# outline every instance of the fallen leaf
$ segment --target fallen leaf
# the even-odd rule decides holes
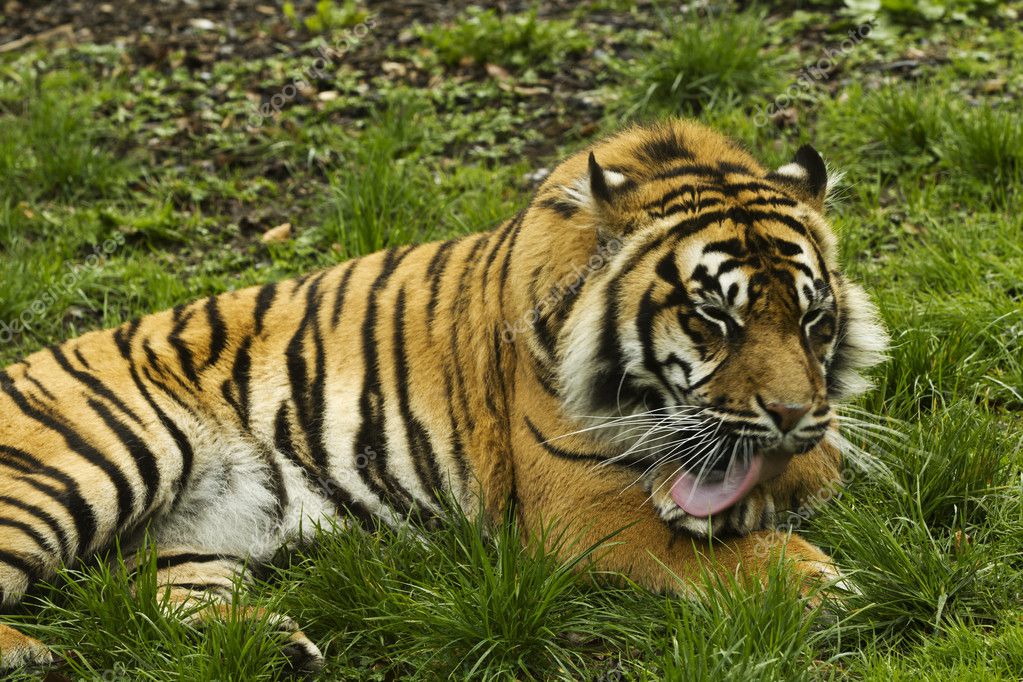
[[[399,62],[389,61],[384,61],[381,65],[381,69],[390,76],[403,77],[407,74],[407,67],[403,64]]]
[[[510,73],[505,69],[498,65],[489,63],[485,65],[485,72],[491,77],[501,82],[505,82],[511,79]]]
[[[1001,92],[1004,88],[1006,84],[1006,78],[994,78],[984,81],[981,85],[981,91],[987,94],[991,94]]]
[[[262,235],[261,240],[264,243],[278,243],[286,241],[291,238],[292,232],[292,227],[291,223],[287,222],[279,225],[268,230]]]
[[[217,24],[209,19],[203,18],[194,18],[189,20],[189,24],[194,28],[205,31],[217,29]]]
[[[551,91],[547,88],[542,86],[534,86],[530,87],[526,86],[514,86],[513,91],[517,94],[523,96],[533,96],[543,94],[547,94]]]

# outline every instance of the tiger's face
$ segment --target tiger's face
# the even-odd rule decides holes
[[[809,449],[820,441],[832,417],[827,388],[827,374],[836,352],[838,302],[830,283],[831,277],[811,240],[799,235],[772,235],[741,209],[733,209],[721,223],[693,236],[653,249],[636,268],[623,274],[623,294],[618,307],[633,323],[619,322],[625,399],[648,410],[661,410],[673,406],[694,406],[721,420],[717,438],[731,440],[742,439],[756,449],[789,455]],[[620,395],[616,391],[614,408],[618,408]]]
[[[675,158],[650,159],[640,148],[633,159],[616,158],[613,169],[604,169],[592,154],[588,163],[589,195],[576,186],[577,199],[588,203],[600,228],[620,241],[614,258],[586,284],[562,333],[560,377],[568,413],[602,416],[610,427],[606,435],[625,449],[614,457],[617,463],[669,471],[672,496],[685,511],[702,517],[728,509],[759,483],[783,471],[790,459],[815,447],[834,424],[832,402],[866,386],[856,371],[877,361],[886,339],[867,296],[841,274],[835,255],[835,239],[822,214],[827,178],[823,161],[812,148],[803,147],[793,163],[769,174],[736,149],[715,150],[726,158],[703,161],[678,153]]]

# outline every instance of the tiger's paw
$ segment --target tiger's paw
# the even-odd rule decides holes
[[[284,616],[277,626],[288,636],[283,646],[283,651],[288,661],[288,667],[291,673],[308,676],[317,673],[323,669],[325,660],[318,647],[301,631],[293,620]]]
[[[8,626],[0,624],[0,670],[9,670],[28,667],[47,666],[54,663],[53,655],[46,646],[36,639],[23,634]]]
[[[295,676],[312,676],[324,667],[325,659],[318,647],[300,630],[296,622],[288,616],[279,613],[268,611],[260,607],[239,607],[221,603],[212,603],[188,616],[185,621],[198,626],[216,620],[226,621],[238,617],[263,620],[278,632],[282,639],[282,651],[286,658],[288,671]]]

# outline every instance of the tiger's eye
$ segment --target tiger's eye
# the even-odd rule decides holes
[[[806,331],[808,337],[822,343],[830,341],[835,333],[835,315],[829,311],[823,310],[816,310],[807,314],[804,319],[804,324]]]
[[[722,308],[712,304],[702,304],[697,306],[696,310],[699,315],[714,324],[710,325],[718,328],[722,336],[727,336],[736,332],[738,326],[731,314]]]

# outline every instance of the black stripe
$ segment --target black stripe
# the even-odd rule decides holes
[[[541,445],[548,453],[559,458],[564,459],[582,461],[595,461],[602,462],[615,455],[609,454],[586,452],[574,452],[561,448],[552,445],[549,440],[532,421],[528,416],[525,416],[525,421],[533,436],[537,444]]]
[[[523,219],[518,222],[511,236],[505,255],[500,272],[499,287],[499,300],[502,306],[504,304],[505,292],[515,245],[524,224],[524,214]]]
[[[604,293],[603,306],[603,318],[600,324],[599,339],[597,353],[599,364],[594,373],[593,386],[593,397],[597,405],[614,408],[618,400],[618,388],[622,384],[625,362],[621,352],[618,328],[618,302],[621,286],[621,278],[615,278],[609,282]]]
[[[450,310],[452,329],[449,334],[450,342],[450,356],[453,360],[453,369],[455,380],[455,390],[465,422],[464,426],[470,431],[475,428],[475,419],[469,404],[469,398],[464,373],[460,359],[465,357],[459,346],[461,335],[467,328],[464,319],[469,306],[471,289],[470,278],[477,261],[477,254],[487,243],[493,233],[483,233],[477,237],[477,241],[463,262],[463,268],[460,275],[456,295],[451,304]]]
[[[122,355],[126,358],[131,376],[140,394],[154,412],[163,427],[171,436],[175,443],[181,457],[182,465],[181,473],[175,483],[175,504],[180,499],[179,494],[188,484],[193,465],[194,455],[193,447],[185,434],[178,426],[158,405],[139,375],[138,369],[131,355],[131,344],[138,330],[138,325],[134,324],[126,328],[122,326],[114,335],[115,341]],[[153,384],[166,393],[170,393],[163,385],[154,381]],[[152,378],[148,376],[148,370],[144,370],[151,382]]]
[[[67,532],[51,514],[40,507],[2,494],[0,501],[34,516],[47,526],[57,538],[63,558],[72,559],[73,553]]]
[[[758,206],[787,207],[796,207],[798,202],[786,196],[759,196],[745,201],[744,205],[748,207]]]
[[[124,525],[134,510],[135,498],[128,481],[123,472],[101,452],[87,442],[75,431],[52,416],[30,406],[8,376],[0,371],[0,389],[9,396],[24,414],[44,427],[62,436],[68,448],[102,470],[114,485],[117,493],[118,525]]]
[[[656,377],[661,384],[666,394],[679,400],[683,397],[678,394],[675,386],[667,378],[664,373],[664,365],[656,358],[654,332],[654,323],[657,314],[663,308],[653,300],[654,285],[650,285],[644,293],[639,305],[635,320],[635,327],[642,348],[643,364],[648,373]],[[685,371],[688,366],[675,356],[675,362],[670,364],[678,364]],[[686,380],[689,381],[689,375],[686,371]],[[673,256],[670,261],[674,263]]]
[[[408,251],[399,253],[392,249],[386,253],[380,272],[371,286],[363,322],[362,335],[364,370],[364,383],[359,403],[360,425],[354,444],[354,456],[366,458],[365,465],[357,469],[363,481],[373,492],[402,516],[415,516],[413,499],[409,492],[392,477],[387,469],[387,459],[388,449],[386,437],[383,388],[379,371],[379,358],[377,336],[377,326],[379,314],[379,294]]]
[[[324,494],[335,506],[340,513],[355,517],[366,530],[373,530],[376,524],[375,516],[361,503],[357,501],[331,477],[319,474],[306,462],[297,455],[292,436],[287,403],[282,403],[278,409],[274,424],[274,444],[276,451],[297,467],[311,487]]]
[[[549,197],[537,203],[539,206],[556,212],[563,220],[570,220],[579,212],[579,206],[561,197]]]
[[[36,582],[42,575],[41,567],[38,562],[34,562],[18,553],[0,549],[0,562],[5,563],[25,574],[30,584]],[[0,603],[5,602],[10,597],[0,588]]]
[[[135,461],[142,482],[146,489],[145,503],[142,512],[148,512],[160,484],[160,475],[155,456],[145,443],[144,437],[137,434],[112,414],[103,403],[95,399],[89,399],[87,402],[91,409],[100,417],[103,422],[115,435]]]
[[[493,329],[491,338],[493,363],[494,371],[491,382],[487,382],[484,387],[488,407],[498,420],[507,420],[507,399],[503,361],[503,356],[500,329],[496,325]],[[493,396],[495,392],[505,409],[499,411]]]
[[[350,281],[358,261],[349,264],[341,278],[336,291],[331,316],[331,327],[336,328],[339,323]]]
[[[404,424],[409,454],[420,482],[435,504],[440,505],[439,493],[442,489],[441,476],[437,461],[437,457],[426,429],[420,420],[416,418],[411,409],[409,386],[412,379],[409,368],[405,330],[406,296],[404,286],[399,291],[395,306],[394,321],[394,345],[395,385],[398,396],[399,411]]]
[[[30,374],[27,367],[23,376],[25,380],[29,381],[39,392],[51,401],[55,401],[56,397],[37,380]]]
[[[556,398],[560,398],[560,396],[557,384],[558,379],[554,369],[550,364],[548,360],[538,357],[531,350],[530,354],[533,365],[534,375],[543,390],[551,396]]]
[[[156,557],[155,561],[157,570],[164,570],[189,563],[209,563],[221,561],[230,561],[240,565],[243,563],[239,558],[227,555],[203,553],[190,553],[192,552],[169,555],[163,555]]]
[[[707,210],[713,207],[722,205],[723,201],[719,198],[713,197],[698,196],[696,202],[685,201],[681,201],[659,210],[656,215],[660,218],[669,217],[684,211],[694,212]]]
[[[686,238],[694,235],[712,225],[717,224],[725,220],[730,218],[728,211],[709,211],[692,217],[683,219],[670,228],[670,234],[679,238]]]
[[[765,182],[750,181],[744,182],[728,182],[723,185],[722,190],[728,196],[736,196],[741,192],[767,192],[773,194],[783,193],[777,187]]]
[[[244,430],[248,431],[250,414],[249,408],[250,398],[251,362],[251,348],[253,337],[247,336],[242,342],[236,354],[232,370],[232,379],[236,394],[236,400],[232,403],[238,414]]]
[[[311,283],[306,292],[304,313],[297,330],[290,341],[286,350],[286,363],[293,401],[295,405],[298,422],[305,435],[308,448],[318,473],[323,474],[327,471],[328,454],[323,439],[323,426],[325,406],[325,352],[318,321],[321,298],[318,291],[324,276],[321,272]],[[313,377],[309,373],[308,361],[305,356],[307,336],[311,337],[313,345]]]
[[[290,421],[288,414],[288,405],[285,401],[278,408],[274,423],[274,446],[283,455],[302,470],[310,480],[316,480],[317,472],[312,468],[297,455],[295,443],[292,436]]]
[[[268,472],[267,489],[276,501],[275,513],[276,521],[275,527],[279,528],[283,521],[289,502],[289,495],[284,480],[283,471],[273,449],[261,442],[256,442],[255,446],[262,458],[267,464]]]
[[[497,232],[498,240],[491,249],[485,261],[482,273],[482,287],[485,294],[489,275],[489,271],[495,260],[499,251],[509,237],[510,234],[514,232],[517,226],[523,219],[525,212],[524,210],[518,213],[513,219],[508,222]]]
[[[276,296],[277,288],[277,283],[271,283],[261,287],[257,296],[253,314],[254,316],[254,332],[257,336],[262,333],[265,316]]]
[[[205,305],[205,310],[210,331],[210,346],[206,366],[210,366],[216,364],[227,345],[228,337],[228,331],[219,307],[219,302],[217,296],[210,296]]]
[[[65,473],[57,469],[44,464],[31,454],[10,446],[0,445],[0,452],[11,459],[0,459],[0,464],[28,475],[16,479],[28,484],[66,509],[69,516],[73,520],[78,538],[78,544],[71,556],[90,549],[97,532],[95,512],[81,494],[77,482]],[[54,480],[63,485],[64,490],[60,491],[55,488],[27,476],[45,476]]]
[[[539,265],[534,270],[530,279],[528,298],[533,319],[531,327],[535,338],[549,359],[553,360],[555,356],[556,338],[548,323],[550,317],[555,309],[548,309],[553,304],[549,303],[542,305],[536,290],[536,284],[540,279],[544,265]],[[547,292],[543,300],[550,301],[558,299],[560,292],[556,286]]]
[[[175,323],[167,340],[177,354],[180,366],[187,379],[194,385],[199,385],[199,379],[191,350],[180,336],[193,316],[192,312],[183,315],[183,308],[179,307],[174,309],[172,314]]]
[[[722,173],[753,176],[759,178],[761,174],[757,172],[752,168],[743,164],[725,161],[718,161],[718,168]]]
[[[659,180],[676,179],[682,177],[695,177],[712,179],[723,183],[723,178],[719,170],[715,167],[699,164],[692,164],[690,165],[680,166],[662,171],[653,176],[652,180]]]
[[[435,315],[438,302],[438,296],[444,273],[451,256],[454,247],[461,240],[450,240],[440,244],[427,266],[426,275],[430,282],[430,294],[427,306],[427,320],[428,328],[432,330]]]
[[[471,472],[464,451],[459,423],[454,406],[453,388],[450,374],[445,371],[444,376],[446,401],[448,406],[449,422],[451,433],[451,452],[456,464],[458,477],[461,491],[465,491],[470,481]]]
[[[779,212],[766,210],[762,211],[746,211],[749,220],[753,222],[760,221],[773,221],[783,224],[804,237],[808,237],[808,233],[806,228],[803,224],[793,217]]]
[[[150,370],[150,366],[162,377],[169,377],[187,393],[192,390],[178,374],[167,369],[152,347],[151,340],[147,338],[142,341],[143,352],[149,365],[143,367],[144,374],[151,383],[156,386],[171,399],[187,411],[189,409],[178,391],[171,391],[163,382],[156,380]],[[131,362],[131,355],[126,355],[125,360]]]
[[[13,528],[20,531],[33,540],[36,544],[41,554],[45,556],[53,554],[59,554],[59,548],[55,547],[37,530],[28,523],[12,519],[0,517],[0,527],[6,527]]]
[[[639,147],[639,159],[643,164],[656,165],[664,164],[674,161],[682,161],[691,160],[695,157],[692,152],[679,137],[676,130],[671,129],[655,132],[655,136],[642,142]]]
[[[664,212],[666,207],[670,202],[683,197],[696,199],[699,195],[703,201],[702,192],[718,190],[711,188],[705,188],[701,189],[690,185],[683,186],[674,188],[660,196],[659,199],[645,203],[642,207],[646,210],[652,210],[657,209],[661,211],[661,215],[668,215]],[[682,205],[692,205],[688,202],[682,202]]]
[[[81,365],[87,370],[91,371],[92,367],[78,347],[75,347],[73,350],[74,355]]]
[[[80,371],[73,367],[59,347],[50,347],[49,351],[62,369],[91,390],[107,400],[139,426],[143,426],[143,422],[134,411],[129,408],[118,396],[101,381],[87,372]]]

